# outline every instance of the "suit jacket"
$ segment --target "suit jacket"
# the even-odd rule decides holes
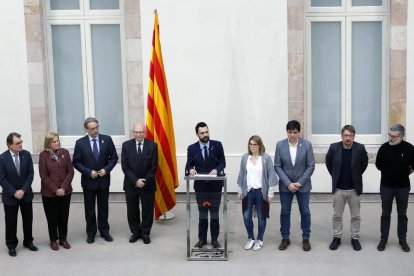
[[[298,141],[295,165],[293,166],[290,154],[288,138],[278,142],[276,146],[274,167],[279,178],[279,190],[282,192],[289,192],[288,185],[297,182],[303,186],[297,191],[302,192],[308,192],[312,189],[311,182],[311,176],[315,168],[315,163],[313,151],[311,143],[305,139],[299,138]]]
[[[158,167],[158,150],[157,144],[149,140],[145,139],[142,148],[142,158],[139,160],[137,153],[136,139],[131,139],[131,140],[124,142],[122,146],[121,162],[122,170],[124,173],[124,179],[123,188],[125,192],[129,192],[141,190],[143,191],[154,192],[156,191],[156,180],[155,178]],[[144,188],[135,188],[136,183],[139,178],[146,179]]]
[[[95,160],[88,135],[81,138],[76,141],[73,157],[73,165],[81,174],[81,183],[83,188],[89,190],[106,189],[110,184],[110,173],[117,163],[118,157],[114,144],[110,136],[99,134],[99,156],[98,161]],[[94,179],[90,175],[92,170],[98,171],[105,168],[106,175],[102,177],[99,176]]]
[[[60,150],[59,163],[56,159],[52,158],[49,152],[45,150],[40,153],[39,158],[39,172],[41,180],[41,192],[42,196],[49,197],[56,197],[56,191],[61,188],[65,189],[65,195],[72,193],[72,185],[71,185],[74,175],[74,171],[72,163],[70,157],[69,152],[65,149],[61,148]]]
[[[353,141],[352,150],[351,169],[352,179],[355,189],[358,195],[362,194],[363,188],[363,184],[362,175],[366,169],[368,165],[368,157],[367,152],[364,145]],[[334,193],[339,180],[341,174],[342,164],[342,150],[343,146],[342,142],[338,142],[330,145],[330,147],[326,156],[326,166],[329,172],[332,177],[332,193]]]
[[[33,192],[31,187],[33,180],[34,174],[33,163],[32,158],[30,152],[23,150],[19,153],[20,163],[20,175],[18,175],[16,167],[12,156],[11,155],[9,150],[7,150],[0,155],[0,184],[2,188],[2,200],[5,205],[18,205],[18,200],[14,197],[15,191],[22,189],[25,193],[23,200],[28,203],[32,201],[33,197]]]
[[[188,147],[187,152],[187,159],[185,175],[188,175],[190,170],[194,167],[198,174],[206,174],[210,173],[214,169],[216,169],[219,176],[224,176],[224,169],[226,166],[224,151],[221,142],[213,140],[209,140],[209,147],[208,151],[209,155],[208,161],[206,164],[204,161],[203,155],[201,151],[199,142],[198,141]],[[223,185],[223,181],[194,181],[194,188],[196,192],[221,192],[221,190]]]

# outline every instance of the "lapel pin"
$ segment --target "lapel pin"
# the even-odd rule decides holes
[[[102,145],[104,142],[104,140],[101,140]]]

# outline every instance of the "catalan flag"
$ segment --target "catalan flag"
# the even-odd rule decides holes
[[[155,17],[152,44],[152,50],[150,68],[146,120],[146,138],[155,142],[158,144],[158,156],[159,166],[156,174],[157,190],[155,194],[155,218],[157,219],[175,206],[176,202],[175,189],[179,185],[178,180],[176,155],[175,140],[170,102],[163,62],[160,42],[158,16],[157,11],[154,11]]]

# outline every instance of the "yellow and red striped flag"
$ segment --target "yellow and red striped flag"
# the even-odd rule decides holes
[[[154,216],[157,219],[175,206],[176,202],[175,188],[179,185],[178,180],[175,141],[172,116],[166,79],[161,50],[159,31],[158,15],[156,9],[154,12],[155,17],[152,44],[152,50],[150,68],[146,120],[146,138],[155,142],[158,144],[158,169],[156,175],[157,189],[155,196]]]

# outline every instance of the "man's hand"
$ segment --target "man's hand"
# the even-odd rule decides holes
[[[21,200],[24,196],[25,192],[24,191],[20,189],[21,190],[17,190],[14,195],[15,198],[19,200]]]
[[[218,170],[214,169],[208,174],[213,175],[217,175],[217,171]]]
[[[299,188],[299,186],[297,186],[297,183],[292,183],[290,184],[289,184],[288,188],[290,192],[295,193]]]
[[[193,168],[191,169],[190,170],[190,176],[195,176],[197,173],[195,169]]]
[[[106,174],[106,173],[105,169],[100,169],[102,170],[98,171],[98,175],[101,177],[105,176]]]
[[[142,188],[146,185],[145,184],[146,179],[145,179],[139,178],[141,179],[138,179],[136,183],[136,187],[141,188]]]
[[[64,196],[65,194],[65,190],[62,188],[61,188],[57,190],[56,193],[57,196]]]
[[[96,179],[94,178],[98,177],[98,172],[94,170],[92,170],[91,173],[91,178]]]

